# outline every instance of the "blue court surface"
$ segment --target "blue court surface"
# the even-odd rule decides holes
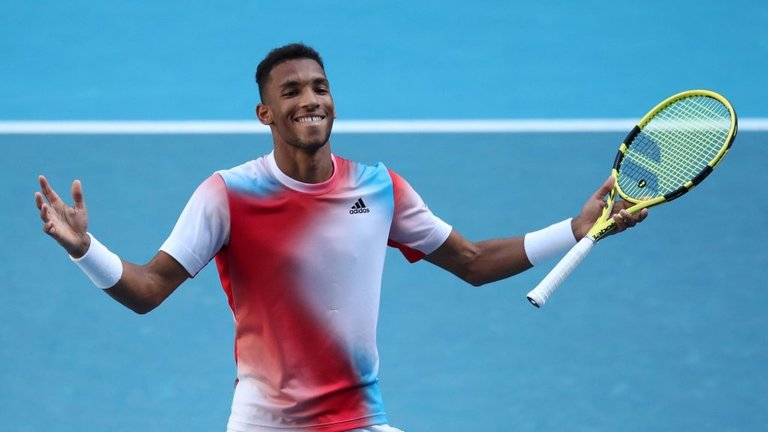
[[[760,271],[766,267],[766,203],[759,198],[762,184],[767,183],[765,134],[743,133],[719,170],[696,190],[675,203],[657,209],[641,228],[601,243],[542,311],[529,306],[524,295],[548,270],[539,267],[513,279],[474,289],[427,263],[410,265],[393,250],[385,272],[380,330],[383,388],[392,423],[413,431],[655,430],[760,431],[768,424],[768,349],[764,332],[768,297]],[[124,258],[138,263],[149,259],[168,234],[189,194],[211,172],[269,150],[269,136],[26,136],[5,138],[14,155],[2,162],[8,212],[3,213],[2,317],[1,343],[3,430],[222,430],[227,417],[234,375],[231,316],[212,265],[148,316],[136,316],[94,288],[52,241],[42,234],[33,201],[37,173],[45,172],[63,194],[74,177],[83,181],[94,232]],[[502,135],[340,135],[333,140],[337,153],[364,161],[383,160],[411,181],[435,211],[471,239],[523,233],[576,213],[583,201],[603,179],[621,134]],[[552,173],[541,172],[542,163],[559,168]]]
[[[244,1],[195,5],[174,1],[139,6],[134,2],[26,2],[11,0],[0,18],[0,122],[52,120],[249,120],[258,99],[251,76],[260,58],[273,46],[299,39],[316,46],[326,58],[340,119],[591,119],[638,118],[663,97],[693,87],[713,88],[729,97],[743,119],[768,118],[768,7],[755,1],[541,2],[303,2],[293,4]],[[600,243],[543,310],[532,308],[524,298],[555,262],[501,282],[474,289],[428,263],[409,264],[393,249],[385,268],[379,336],[382,387],[391,424],[407,431],[672,431],[768,431],[768,293],[762,271],[768,267],[768,208],[762,186],[768,183],[766,130],[742,130],[724,163],[697,190],[669,205],[656,208],[640,227]],[[272,138],[265,134],[16,134],[0,132],[0,183],[3,187],[0,237],[0,431],[224,431],[232,396],[234,373],[232,316],[212,265],[147,316],[137,316],[94,288],[57,245],[43,233],[33,197],[39,174],[45,174],[63,197],[73,179],[82,179],[91,220],[89,229],[121,257],[140,264],[151,258],[169,233],[192,190],[215,170],[231,167],[270,151]],[[517,133],[337,134],[331,137],[335,153],[364,162],[382,161],[407,179],[435,212],[467,237],[475,240],[526,233],[575,214],[606,177],[624,131],[585,133]]]

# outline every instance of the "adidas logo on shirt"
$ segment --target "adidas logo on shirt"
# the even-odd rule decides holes
[[[365,203],[363,201],[361,197],[351,208],[349,211],[350,214],[369,213],[370,209],[366,207]]]

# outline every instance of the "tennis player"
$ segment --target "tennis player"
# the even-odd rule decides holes
[[[368,166],[334,155],[329,141],[336,112],[321,56],[307,45],[293,44],[272,50],[258,66],[256,76],[262,101],[255,110],[259,120],[272,129],[274,151],[234,168],[215,172],[196,189],[159,252],[144,266],[123,261],[88,232],[88,214],[80,181],[72,182],[73,207],[64,203],[42,175],[35,198],[45,232],[58,242],[99,288],[138,314],[152,311],[182,283],[214,259],[234,317],[237,379],[227,431],[352,431],[385,432],[399,431],[388,425],[377,376],[379,365],[376,336],[381,281],[386,245],[398,248],[411,263],[424,258],[475,286],[512,276],[573,246],[589,229],[600,214],[604,196],[613,186],[609,179],[588,200],[578,216],[524,236],[475,242],[469,241],[429,210],[415,190],[402,178],[382,164]],[[620,203],[614,216],[619,232],[645,219],[646,212],[631,217]]]

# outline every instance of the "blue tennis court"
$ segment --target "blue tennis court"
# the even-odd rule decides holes
[[[286,5],[244,1],[213,7],[169,2],[141,7],[126,2],[12,2],[0,20],[0,48],[7,60],[0,67],[0,121],[87,120],[250,120],[257,97],[251,72],[269,47],[299,39],[316,46],[326,58],[340,119],[597,119],[638,118],[664,96],[692,87],[714,88],[729,97],[741,116],[757,126],[767,116],[768,8],[751,2],[647,2],[643,5],[556,1],[539,4],[436,2],[298,2],[286,15]],[[386,264],[379,335],[382,386],[391,424],[408,431],[763,431],[768,429],[768,343],[762,329],[768,327],[768,294],[760,271],[768,266],[768,207],[760,191],[768,179],[768,131],[755,126],[741,131],[730,154],[706,182],[678,202],[655,209],[643,226],[600,244],[542,311],[531,308],[524,296],[550,268],[545,265],[506,281],[474,289],[428,263],[409,264],[393,249]],[[210,265],[151,314],[138,317],[98,291],[42,231],[33,197],[39,174],[45,174],[63,197],[73,179],[82,179],[91,220],[89,229],[126,260],[143,263],[157,251],[195,187],[215,170],[231,167],[270,151],[272,139],[266,134],[0,134],[2,193],[0,268],[0,431],[114,431],[223,430],[229,413],[234,376],[232,317],[214,267]],[[572,133],[341,133],[332,138],[335,153],[364,162],[382,161],[411,182],[433,211],[471,239],[518,235],[575,214],[606,176],[624,131]],[[730,64],[705,62],[708,55],[729,59]]]
[[[743,133],[723,166],[710,180],[680,202],[657,209],[642,228],[601,244],[544,310],[534,310],[523,296],[548,269],[538,268],[508,281],[474,289],[428,264],[410,265],[393,252],[385,272],[380,341],[383,389],[393,423],[410,430],[509,430],[509,421],[519,430],[762,430],[767,423],[765,309],[768,299],[758,270],[768,265],[763,246],[766,236],[766,205],[759,200],[743,204],[760,193],[757,186],[768,179],[762,165],[766,159],[765,134]],[[91,229],[127,260],[147,261],[169,233],[190,192],[212,171],[269,150],[268,136],[80,136],[5,137],[15,156],[3,161],[8,202],[17,208],[2,217],[7,246],[2,253],[2,308],[3,422],[10,430],[112,430],[221,429],[228,415],[233,375],[231,315],[213,267],[185,285],[156,311],[137,317],[98,291],[41,232],[32,199],[40,171],[64,192],[71,178],[82,178],[92,222]],[[524,232],[577,212],[583,200],[602,179],[620,134],[438,135],[340,135],[333,141],[338,153],[366,161],[384,160],[417,187],[435,212],[473,239]],[[556,150],[564,155],[556,163],[580,168],[542,176],[535,167]],[[753,182],[743,184],[745,171]],[[605,267],[612,258],[616,268]]]

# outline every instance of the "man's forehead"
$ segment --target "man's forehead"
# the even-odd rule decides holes
[[[325,73],[320,65],[315,61],[311,59],[293,59],[281,63],[275,66],[270,73],[270,81],[279,86],[286,82],[315,81],[319,79],[326,79]]]

